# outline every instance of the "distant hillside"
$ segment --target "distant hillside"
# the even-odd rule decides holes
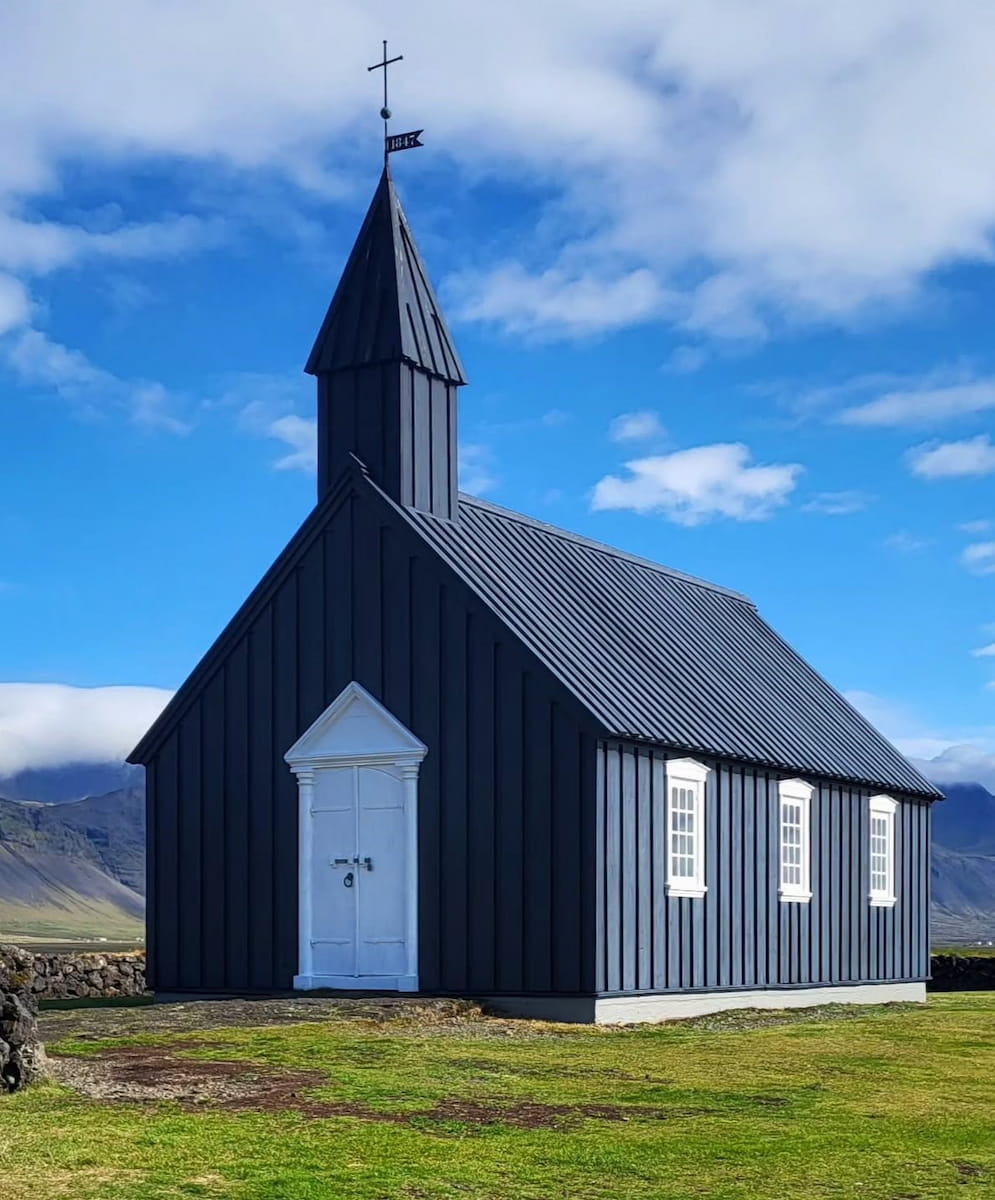
[[[943,790],[947,799],[933,806],[932,871],[932,905],[931,924],[934,943],[945,941],[995,940],[995,797],[982,786],[975,783],[946,784]]]
[[[57,806],[0,799],[0,932],[61,937],[134,937],[142,932],[144,913],[144,800],[142,788],[133,787]]]
[[[27,769],[14,775],[0,778],[0,797],[13,800],[22,800],[48,804],[61,804],[131,788],[144,786],[144,771],[142,767],[114,762],[91,764],[72,764],[56,767]]]

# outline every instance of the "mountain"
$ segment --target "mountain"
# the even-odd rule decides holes
[[[932,902],[931,925],[934,943],[945,941],[957,942],[995,940],[995,796],[978,783],[956,783],[943,786],[946,799],[933,807],[932,864]]]
[[[0,797],[49,804],[60,804],[105,794],[127,788],[144,786],[144,769],[130,764],[112,762],[72,764],[55,767],[27,769],[13,775],[0,778]]]
[[[141,934],[144,914],[144,789],[133,786],[102,795],[54,805],[0,798],[0,931],[20,936],[131,938]]]

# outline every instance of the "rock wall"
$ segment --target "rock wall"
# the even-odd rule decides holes
[[[928,989],[936,991],[986,990],[995,990],[995,956],[972,955],[968,954],[938,954],[931,957],[931,971],[932,979]]]
[[[0,958],[0,1094],[14,1092],[46,1075],[47,1066],[44,1049],[39,1039],[37,1021],[37,1001],[29,986],[30,980],[28,974],[14,969]]]
[[[116,997],[138,995],[145,991],[145,956],[143,952],[119,954],[57,954],[37,953],[18,947],[0,944],[0,978],[5,971],[23,981],[23,987],[38,1000]]]

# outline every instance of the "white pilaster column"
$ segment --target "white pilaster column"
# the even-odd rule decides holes
[[[406,935],[408,990],[417,991],[419,967],[418,956],[418,810],[417,802],[420,761],[400,763],[400,768],[404,791],[405,818],[408,850],[406,868],[407,914],[407,926]]]
[[[312,986],[313,966],[312,925],[312,864],[314,771],[304,768],[296,770],[299,793],[299,937],[298,972],[293,985],[298,988],[308,988]]]

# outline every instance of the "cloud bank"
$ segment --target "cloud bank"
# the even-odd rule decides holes
[[[938,267],[990,259],[995,218],[995,123],[977,118],[995,104],[995,9],[983,0],[842,0],[823,7],[776,0],[734,5],[725,0],[625,0],[608,6],[591,0],[508,0],[489,15],[486,39],[480,39],[478,8],[448,0],[370,5],[354,0],[242,0],[236,21],[226,0],[77,0],[56,10],[31,0],[9,0],[0,11],[0,105],[18,116],[0,130],[0,270],[16,281],[0,291],[0,324],[26,320],[16,283],[89,256],[122,258],[187,252],[219,232],[201,214],[162,212],[156,220],[62,223],[33,216],[27,200],[57,191],[63,161],[206,164],[234,174],[265,170],[332,197],[349,194],[376,154],[378,96],[366,70],[387,27],[406,60],[393,81],[397,120],[425,125],[437,154],[477,181],[495,176],[535,188],[542,211],[511,252],[490,249],[460,281],[463,314],[520,332],[583,335],[661,318],[712,336],[757,337],[798,321],[850,323],[860,313],[908,303]],[[986,402],[977,396],[948,398],[952,406]]]
[[[173,693],[161,688],[130,686],[83,688],[57,684],[0,683],[0,780],[28,768],[52,767],[74,763],[120,762],[125,758],[166,705]]]

